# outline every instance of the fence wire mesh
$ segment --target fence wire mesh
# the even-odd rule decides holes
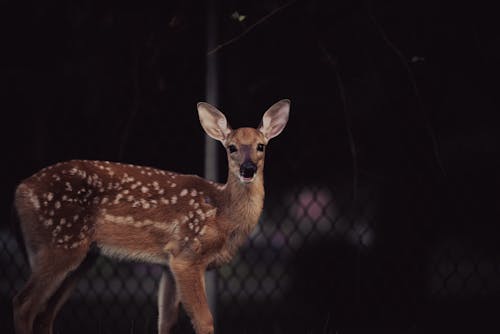
[[[429,313],[423,309],[435,309],[439,303],[464,300],[487,300],[498,296],[500,291],[500,264],[496,256],[497,250],[481,251],[453,236],[431,242],[427,239],[401,233],[402,229],[389,233],[381,220],[388,218],[381,213],[380,192],[376,187],[362,189],[354,195],[327,185],[303,185],[270,195],[266,202],[266,207],[258,226],[230,264],[217,269],[216,281],[217,299],[217,326],[220,333],[335,333],[339,328],[383,326],[388,317],[396,316],[390,326],[404,327]],[[100,256],[93,268],[79,283],[74,293],[62,310],[55,325],[55,333],[156,333],[157,305],[156,292],[162,269],[152,265],[118,262]],[[0,293],[2,301],[2,322],[6,332],[12,332],[10,303],[13,296],[22,286],[29,274],[29,267],[11,230],[0,230]],[[192,332],[187,317],[183,314],[176,332]],[[383,234],[399,234],[397,242]],[[418,228],[414,227],[404,233],[418,233]]]

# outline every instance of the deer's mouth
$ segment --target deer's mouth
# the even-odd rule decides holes
[[[239,178],[240,176],[240,181],[244,183],[249,183],[254,181],[256,177],[257,167],[257,165],[251,161],[247,161],[240,166],[240,171]]]
[[[240,181],[243,183],[250,183],[254,181],[256,177],[256,175],[255,173],[252,177],[248,177],[242,176],[240,174]]]

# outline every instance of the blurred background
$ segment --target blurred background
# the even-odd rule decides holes
[[[28,3],[10,0],[0,1],[0,93],[2,161],[0,204],[0,332],[12,333],[11,298],[26,280],[30,271],[10,228],[14,185],[46,165],[69,159],[101,159],[146,165],[203,176],[205,156],[204,134],[197,118],[196,102],[206,100],[207,81],[218,97],[216,103],[234,127],[258,125],[264,111],[280,98],[292,99],[291,117],[286,129],[269,147],[266,165],[266,203],[260,224],[231,263],[215,271],[217,333],[482,333],[499,331],[500,283],[500,172],[499,109],[500,45],[498,13],[483,2],[430,1],[309,0],[215,1],[67,1],[47,0]],[[100,259],[61,311],[54,333],[156,333],[156,292],[161,270],[154,266]],[[218,180],[224,182],[227,171],[224,151],[218,150]],[[175,333],[193,333],[188,318],[183,314]]]

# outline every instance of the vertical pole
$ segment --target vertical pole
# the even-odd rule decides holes
[[[218,88],[217,57],[215,53],[206,56],[206,101],[211,104],[217,106],[218,102]],[[205,178],[215,181],[218,181],[218,143],[205,134],[205,163],[204,170]],[[216,47],[217,24],[216,9],[216,0],[207,0],[207,52]],[[213,270],[206,273],[206,278],[207,295],[210,308],[214,318],[216,324],[217,315],[216,310],[217,290],[216,271]]]

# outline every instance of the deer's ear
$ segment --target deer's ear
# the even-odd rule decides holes
[[[211,137],[224,143],[228,136],[232,131],[223,113],[213,106],[205,102],[201,102],[197,104],[197,108],[201,125],[207,134]]]
[[[281,100],[273,105],[267,110],[263,116],[261,123],[259,127],[259,131],[263,133],[267,140],[269,140],[275,137],[281,133],[287,123],[289,116],[290,104],[290,100],[285,99]]]

